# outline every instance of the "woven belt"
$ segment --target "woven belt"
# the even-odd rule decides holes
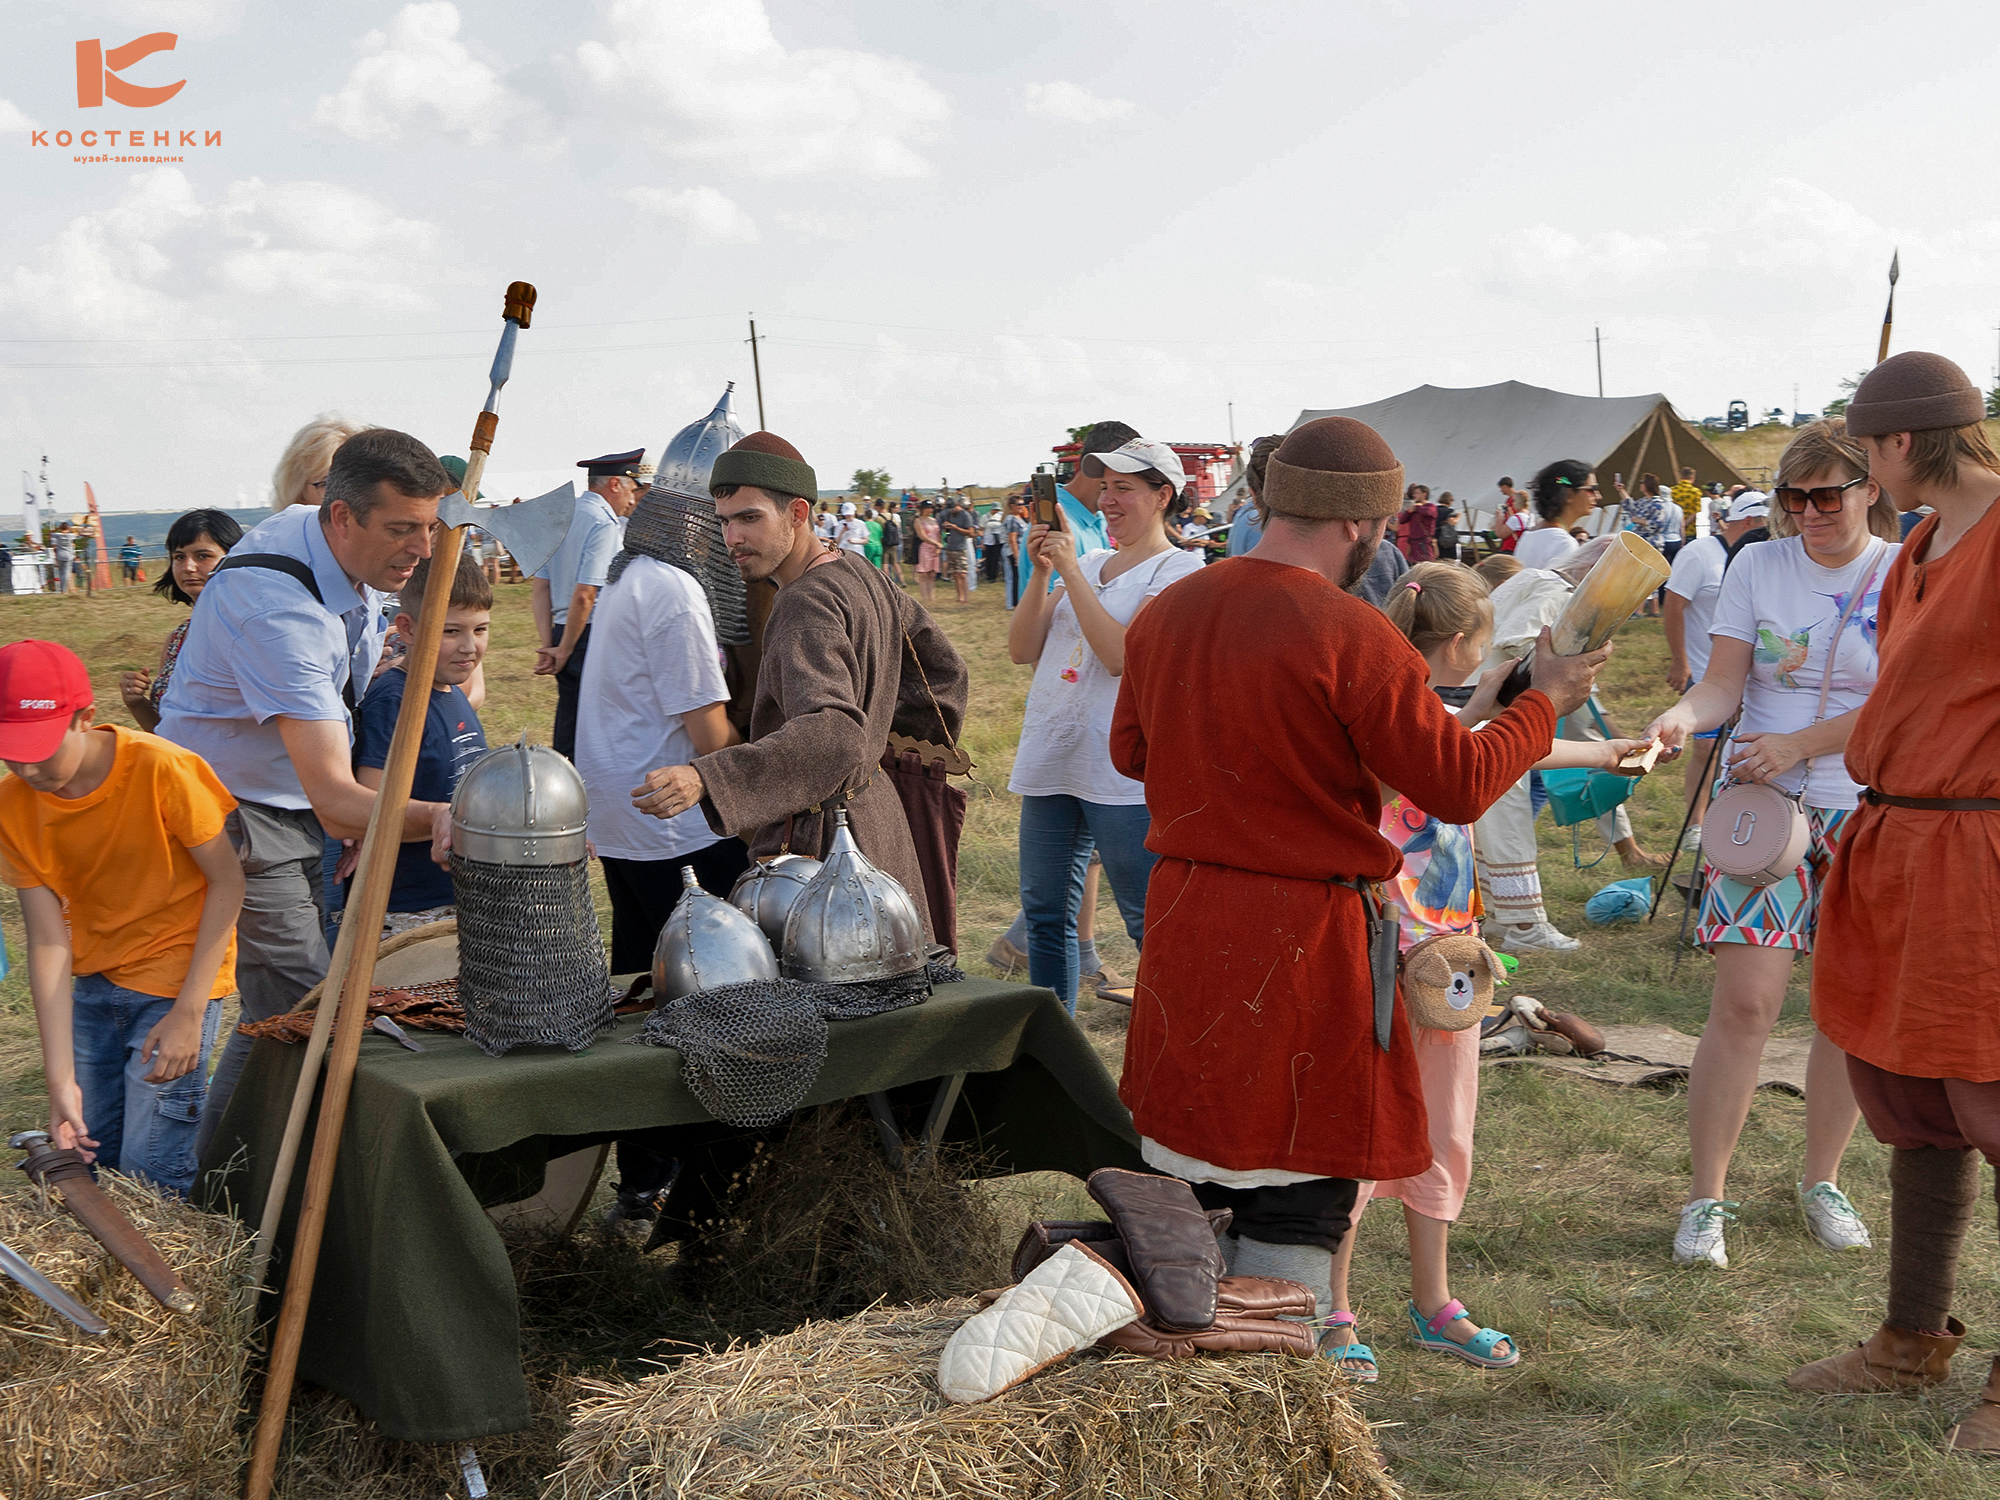
[[[1883,793],[1871,786],[1863,792],[1863,800],[1872,805],[1887,806],[1919,810],[1954,811],[2000,811],[2000,798],[1918,798],[1895,796]]]

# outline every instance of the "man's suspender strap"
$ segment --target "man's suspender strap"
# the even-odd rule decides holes
[[[299,559],[279,554],[245,554],[230,554],[217,566],[215,571],[231,568],[257,568],[286,574],[304,586],[315,601],[324,608],[324,598],[310,567]],[[351,660],[349,678],[342,691],[343,701],[351,716],[356,710],[357,701]]]

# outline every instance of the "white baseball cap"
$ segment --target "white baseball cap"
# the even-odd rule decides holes
[[[1769,494],[1752,489],[1740,492],[1730,503],[1725,520],[1732,523],[1749,519],[1767,518],[1769,514]]]
[[[1164,443],[1135,437],[1114,451],[1086,455],[1099,460],[1106,468],[1131,475],[1152,468],[1167,478],[1177,494],[1185,490],[1188,480],[1178,456]]]
[[[845,501],[840,503],[839,514],[843,516],[857,515],[857,507],[855,503],[851,501]]]

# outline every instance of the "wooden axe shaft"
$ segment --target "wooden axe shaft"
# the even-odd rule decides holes
[[[282,1304],[272,1347],[246,1489],[248,1500],[269,1500],[323,1233],[344,1122],[363,1033],[381,928],[397,862],[395,858],[427,715],[429,692],[405,691],[367,837],[377,845],[381,857],[365,857],[357,896],[346,908],[342,937],[349,947],[303,1200],[295,1232]],[[448,528],[435,541],[416,639],[411,643],[405,667],[409,683],[428,685],[432,680],[464,533]],[[483,456],[475,451],[467,473],[467,489],[474,493]],[[321,1013],[327,1011],[331,993],[322,995]]]

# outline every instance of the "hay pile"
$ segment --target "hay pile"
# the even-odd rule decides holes
[[[910,1500],[1103,1495],[1133,1500],[1261,1500],[1265,1497],[1348,1497],[1389,1500],[1400,1493],[1382,1472],[1367,1426],[1353,1411],[1331,1362],[1247,1354],[1163,1363],[1126,1355],[1073,1359],[987,1404],[953,1407],[934,1388],[935,1369],[943,1344],[976,1305],[960,1298],[919,1307],[885,1308],[700,1358],[632,1384],[586,1380],[547,1500],[665,1500],[784,1496],[792,1500],[860,1500],[892,1495]]]
[[[136,1181],[107,1173],[100,1186],[153,1242],[198,1301],[192,1316],[169,1314],[60,1206],[23,1182],[0,1193],[0,1237],[112,1326],[107,1334],[93,1338],[62,1319],[26,1290],[0,1277],[0,1496],[51,1500],[115,1493],[165,1500],[204,1500],[236,1492],[241,1452],[236,1428],[246,1355],[248,1236],[235,1219],[199,1212]]]
[[[687,1300],[733,1333],[791,1330],[807,1320],[842,1317],[881,1302],[922,1303],[1007,1283],[1007,1266],[1020,1232],[989,1193],[962,1182],[981,1174],[976,1157],[948,1149],[936,1157],[909,1158],[901,1171],[887,1165],[873,1119],[862,1105],[847,1101],[800,1112],[782,1131],[758,1143],[755,1156],[725,1197],[721,1216],[683,1251],[676,1277]]]

